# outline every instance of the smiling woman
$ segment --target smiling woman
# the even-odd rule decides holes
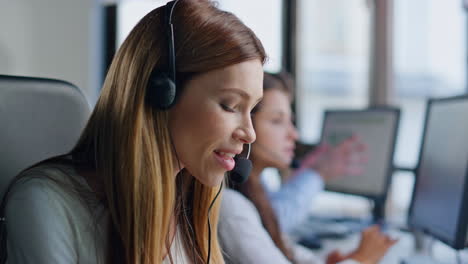
[[[224,173],[233,169],[235,164],[233,156],[241,153],[244,144],[254,142],[255,134],[250,117],[250,112],[262,95],[262,90],[257,88],[262,87],[263,75],[262,65],[259,60],[251,60],[212,71],[200,75],[187,82],[186,89],[181,97],[178,105],[171,111],[169,121],[176,149],[184,149],[178,155],[181,162],[199,181],[208,186],[215,186],[220,184]]]
[[[250,112],[262,96],[263,64],[266,56],[262,45],[253,32],[231,13],[220,11],[208,0],[172,1],[149,13],[133,29],[115,56],[108,72],[99,100],[79,141],[70,153],[41,162],[24,171],[13,181],[4,199],[7,236],[2,232],[2,242],[6,239],[7,249],[0,249],[0,260],[4,260],[8,252],[8,263],[142,263],[205,263],[210,261],[210,252],[213,263],[224,263],[216,235],[209,240],[208,211],[225,173],[235,167],[233,156],[239,153],[245,143],[251,143],[255,138]],[[215,204],[211,211],[211,224],[216,234],[219,204]],[[163,94],[175,96],[175,101],[161,107],[153,102],[165,102]]]

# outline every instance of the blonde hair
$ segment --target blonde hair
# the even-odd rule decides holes
[[[163,70],[167,62],[167,42],[163,20],[164,8],[158,8],[149,13],[137,24],[116,54],[108,71],[99,100],[79,141],[71,153],[77,163],[96,171],[96,180],[102,190],[102,200],[109,212],[110,216],[107,258],[107,263],[160,263],[163,259],[164,247],[168,252],[171,217],[177,217],[188,254],[194,248],[193,258],[195,263],[205,263],[208,253],[208,207],[219,189],[204,186],[185,170],[175,179],[173,152],[168,125],[168,112],[155,110],[145,102],[147,83],[153,69]],[[173,20],[175,35],[176,69],[182,80],[177,89],[182,89],[184,80],[199,73],[253,59],[264,61],[266,56],[261,44],[252,31],[233,15],[219,10],[208,0],[181,0],[174,9]],[[220,205],[216,202],[211,211],[212,232],[211,251],[212,263],[224,263],[216,233]]]

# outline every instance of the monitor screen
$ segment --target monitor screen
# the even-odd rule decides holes
[[[428,106],[423,141],[413,194],[411,209],[409,216],[409,224],[414,227],[426,232],[455,248],[463,248],[465,243],[466,223],[466,203],[464,202],[465,184],[467,174],[468,156],[468,97],[456,97],[447,99],[430,100]]]
[[[332,145],[336,145],[353,135],[357,136],[366,144],[368,161],[364,166],[363,171],[360,175],[347,175],[331,180],[327,180],[326,185],[327,190],[357,195],[361,195],[372,198],[384,198],[387,192],[392,170],[393,155],[399,120],[400,110],[391,108],[379,109],[360,110],[350,110],[326,111],[323,125],[322,136],[322,143],[327,143]]]

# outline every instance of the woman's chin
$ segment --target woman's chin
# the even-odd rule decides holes
[[[285,160],[280,162],[278,161],[274,162],[270,164],[266,167],[270,167],[280,169],[285,169],[289,168],[289,166],[292,160]]]
[[[224,179],[225,173],[215,173],[211,174],[205,174],[202,176],[192,174],[199,182],[208,187],[216,187],[220,185]]]

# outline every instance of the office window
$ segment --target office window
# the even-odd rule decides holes
[[[233,13],[237,16],[248,26],[253,30],[262,42],[264,46],[269,58],[265,66],[265,70],[275,72],[281,70],[282,56],[282,27],[283,23],[282,16],[282,0],[257,0],[253,1],[245,0],[218,0],[219,8]],[[153,9],[159,6],[166,4],[167,0],[143,0],[139,1],[122,1],[117,4],[117,47],[119,47],[131,30],[141,18]]]
[[[463,9],[462,1],[456,0],[416,0],[412,1],[400,0],[395,0],[394,7],[394,26],[395,102],[402,110],[402,117],[400,125],[399,138],[397,143],[395,160],[396,166],[407,167],[412,167],[416,166],[418,159],[422,133],[425,110],[425,102],[428,97],[434,97],[458,95],[465,92],[466,82],[465,78],[466,70],[466,15]]]
[[[414,168],[418,160],[425,110],[425,103],[428,97],[452,96],[466,92],[466,36],[466,16],[461,0],[417,0],[413,1],[395,0],[393,13],[394,77],[393,104],[401,108],[402,112],[394,162],[396,166]],[[329,108],[338,108],[365,107],[368,103],[368,79],[371,9],[366,5],[371,1],[355,0],[298,0],[298,7],[297,110],[301,139],[307,142],[318,142],[321,130],[322,110]],[[392,188],[387,211],[392,218],[401,220],[408,207],[414,181],[413,174],[399,171],[394,174]]]
[[[415,181],[414,173],[405,171],[395,171],[392,176],[392,184],[390,185],[389,194],[386,205],[386,218],[389,222],[401,225],[405,224],[407,219],[413,188]]]
[[[117,28],[116,46],[118,49],[135,25],[148,13],[154,9],[158,7],[166,4],[169,0],[142,0],[140,1],[120,1],[117,5],[117,22],[116,20]]]
[[[359,0],[299,0],[297,10],[298,17],[297,40],[298,45],[297,56],[297,89],[296,100],[297,122],[300,134],[301,140],[309,143],[318,141],[320,135],[323,110],[331,108],[361,108],[367,106],[368,88],[368,75],[370,35],[370,10],[365,1]]]
[[[252,29],[263,44],[269,58],[264,68],[266,70],[272,72],[277,72],[281,70],[282,60],[282,45],[283,17],[282,13],[283,5],[283,0],[218,0],[219,6],[222,9],[231,12],[237,16],[248,26]]]

